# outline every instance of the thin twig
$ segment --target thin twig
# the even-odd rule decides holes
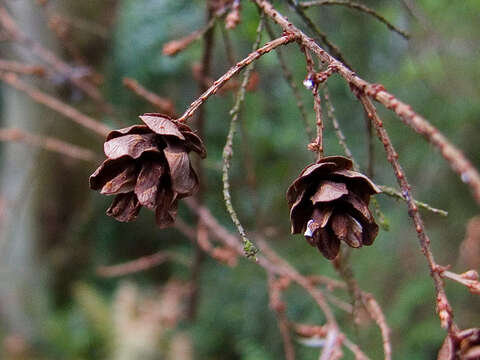
[[[314,69],[315,65],[314,61],[310,52],[306,47],[300,45],[300,49],[304,55],[306,64],[307,74],[308,79],[312,82],[312,86],[308,86],[307,88],[312,88],[316,84],[312,81],[311,76],[312,78],[314,75]],[[305,86],[305,81],[304,84]]]
[[[327,286],[325,287],[331,291],[335,289],[343,289],[347,288],[345,282],[321,275],[313,275],[308,277],[308,279],[313,283],[311,284],[317,285],[321,284]]]
[[[333,305],[349,314],[353,314],[353,306],[349,303],[342,300],[328,292],[325,292],[325,296],[329,302]]]
[[[231,8],[225,19],[225,28],[229,30],[234,29],[241,21],[241,5],[240,0],[233,0],[232,3]]]
[[[471,293],[475,294],[480,295],[480,285],[478,272],[475,270],[470,270],[464,273],[460,274],[454,273],[444,269],[441,273],[441,276],[455,281],[467,287]]]
[[[327,86],[324,86],[324,97],[327,107],[327,114],[331,121],[333,126],[339,143],[342,147],[346,156],[352,160],[354,170],[359,171],[360,167],[354,158],[352,153],[346,141],[346,138],[339,124],[334,112],[335,110],[329,96],[329,94]],[[375,214],[376,219],[377,217],[377,222],[381,225],[383,229],[388,230],[389,226],[388,221],[383,213],[380,208],[380,206],[376,198],[372,198],[371,202],[374,208]]]
[[[175,111],[173,101],[167,98],[161,97],[150,91],[144,87],[135,79],[126,77],[127,78],[123,78],[123,84],[126,88],[130,90],[140,97],[144,98],[147,101],[158,109],[162,113],[166,114],[170,116],[175,116]]]
[[[158,266],[167,261],[174,261],[185,266],[191,266],[191,261],[183,255],[168,251],[161,251],[154,254],[142,257],[128,262],[110,266],[99,266],[97,269],[97,274],[103,277],[116,277],[129,275],[150,269],[154,267]]]
[[[289,323],[287,317],[285,313],[286,309],[286,305],[281,298],[281,293],[283,289],[282,279],[276,280],[274,275],[269,271],[267,271],[268,279],[269,304],[270,308],[274,311],[281,336],[282,336],[285,358],[287,360],[295,360],[295,353],[292,340],[290,333]]]
[[[259,253],[257,256],[257,263],[264,268],[271,271],[276,274],[282,276],[287,276],[304,288],[312,297],[323,311],[328,322],[336,324],[335,318],[323,295],[322,291],[318,289],[306,278],[300,275],[293,267],[282,264],[282,266],[276,265]],[[238,254],[243,255],[243,246],[236,236],[233,235],[222,226],[218,222],[207,208],[200,206],[192,199],[186,199],[185,202],[189,207],[193,211],[202,219],[212,234],[217,239],[237,252]],[[262,252],[274,257],[279,261],[280,257],[271,249],[267,245],[263,240],[259,239],[257,240],[262,246]]]
[[[367,154],[367,169],[366,173],[368,177],[373,178],[374,178],[375,172],[375,151],[373,135],[373,130],[372,125],[370,121],[367,116],[364,116],[366,139]]]
[[[167,43],[163,47],[163,54],[170,56],[173,56],[184,50],[193,43],[198,40],[203,38],[207,32],[208,32],[213,28],[217,21],[219,17],[223,16],[226,12],[226,8],[223,8],[220,12],[214,15],[203,28],[197,30],[186,36],[179,39],[173,40]]]
[[[322,158],[324,153],[323,142],[323,117],[321,105],[321,97],[319,91],[319,84],[315,84],[313,91],[314,103],[314,108],[316,120],[317,137],[316,137],[314,145],[314,149],[317,153],[317,162]]]
[[[324,86],[323,92],[326,105],[327,109],[327,115],[332,123],[339,143],[343,149],[346,156],[352,160],[355,169],[359,168],[356,162],[353,157],[353,155],[346,142],[346,137],[341,129],[337,119],[334,113],[334,108],[329,96],[328,87]]]
[[[177,218],[173,226],[188,239],[193,242],[196,242],[196,233],[195,229],[186,223],[182,218],[178,217]]]
[[[225,46],[225,51],[228,62],[230,67],[234,66],[236,62],[235,60],[236,58],[234,48],[230,37],[229,32],[225,27],[220,27],[223,41]]]
[[[232,267],[237,264],[237,253],[228,246],[218,247],[214,247],[210,242],[208,238],[208,234],[205,236],[199,236],[201,233],[198,232],[198,225],[197,227],[197,231],[180,218],[178,216],[173,226],[189,240],[193,243],[198,245],[201,249],[215,260]]]
[[[0,71],[4,71],[28,75],[33,75],[42,77],[46,75],[46,70],[43,66],[35,65],[30,65],[21,63],[17,61],[13,61],[0,59]]]
[[[330,41],[326,34],[322,32],[314,22],[308,16],[298,2],[298,0],[287,0],[289,4],[305,23],[308,27],[313,33],[327,48],[332,54],[336,58],[344,64],[350,67],[344,58],[340,50],[334,43]]]
[[[246,68],[241,86],[238,92],[234,106],[230,112],[231,118],[230,126],[223,152],[223,166],[222,170],[223,192],[225,204],[228,212],[231,218],[243,240],[245,257],[254,259],[258,251],[258,250],[248,238],[244,229],[232,204],[230,190],[229,171],[233,154],[233,139],[241,107],[245,97],[246,87],[248,83],[250,74],[253,69],[253,65]],[[264,19],[262,15],[257,30],[257,37],[253,46],[253,52],[255,53],[258,49],[261,39],[261,34],[263,27]]]
[[[72,107],[28,84],[19,79],[16,74],[10,73],[0,72],[0,79],[18,90],[24,92],[36,102],[44,105],[61,114],[80,125],[104,137],[111,131],[111,129],[94,119],[80,112]]]
[[[313,299],[317,304],[324,314],[329,326],[338,326],[333,313],[322,291],[314,286],[310,280],[302,275],[294,268],[284,260],[278,256],[274,250],[270,248],[263,239],[257,238],[257,242],[261,246],[262,252],[268,256],[268,258],[259,253],[257,256],[257,264],[266,270],[271,272],[279,276],[285,276],[302,287]],[[243,246],[239,238],[232,234],[222,226],[218,222],[207,208],[200,206],[192,199],[186,199],[185,202],[189,208],[199,216],[207,227],[213,236],[240,255],[243,255]],[[343,340],[343,344],[348,348],[356,355],[358,359],[369,359],[358,346],[346,338],[344,334],[340,334]],[[275,261],[269,260],[273,258]]]
[[[390,360],[392,357],[391,331],[388,325],[384,314],[380,306],[372,294],[368,293],[362,292],[362,299],[363,303],[371,318],[375,321],[377,325],[380,329],[383,341],[384,354],[386,360]]]
[[[349,248],[342,248],[338,256],[333,260],[333,264],[334,268],[340,276],[345,283],[350,296],[353,307],[353,312],[354,318],[357,314],[357,312],[362,304],[362,298],[361,294],[362,292],[357,282],[354,277],[353,271],[351,267],[348,262]]]
[[[4,141],[21,142],[33,146],[39,147],[49,151],[55,152],[74,159],[90,162],[95,162],[98,160],[98,156],[92,151],[51,137],[32,134],[22,130],[11,128],[0,128],[0,141]]]
[[[197,313],[198,305],[201,294],[201,273],[205,259],[205,255],[202,246],[209,245],[208,231],[201,219],[197,218],[196,239],[193,264],[190,268],[190,274],[191,290],[187,306],[187,319],[191,321],[195,319]],[[201,70],[201,79],[209,78],[212,62],[212,54],[214,50],[215,40],[213,26],[204,33],[203,40],[203,52]],[[197,159],[196,164],[200,186],[196,198],[201,205],[204,197],[205,186],[203,185],[205,181],[203,163]],[[204,133],[206,119],[205,112],[205,108],[202,108],[197,112],[196,125],[200,137],[203,137]],[[212,22],[215,18],[214,14],[210,6],[212,1],[207,1],[207,7],[206,16],[207,22]],[[198,93],[203,93],[207,87],[203,81],[199,81]]]
[[[329,329],[326,338],[325,336],[325,341],[322,352],[319,358],[319,360],[328,360],[337,358],[336,354],[337,354],[340,344],[338,340],[339,336],[338,329],[334,328],[330,328],[332,329]]]
[[[296,104],[298,108],[303,121],[306,133],[309,140],[313,138],[314,134],[312,129],[310,125],[306,109],[298,88],[295,81],[292,73],[289,69],[285,58],[282,49],[278,48],[276,52],[283,75],[287,83],[291,89],[296,100]],[[271,27],[268,21],[265,24],[266,29],[272,41],[275,37],[275,36]]]
[[[355,356],[355,360],[369,360],[369,356],[368,358],[357,345],[346,338],[344,338],[343,341],[343,343],[347,349],[349,349]]]
[[[442,155],[447,161],[453,170],[459,174],[462,180],[470,186],[477,202],[480,203],[480,174],[458,149],[452,144],[433,126],[425,119],[413,111],[411,107],[397,99],[380,85],[376,84],[371,84],[360,78],[351,70],[324,50],[311,38],[306,35],[299,29],[286,19],[284,16],[274,9],[270,2],[266,0],[252,0],[272,19],[286,31],[294,35],[298,41],[313,52],[323,62],[335,68],[337,73],[343,77],[351,87],[356,88],[363,92],[369,97],[376,100],[389,109],[393,110],[405,124],[426,138],[428,142],[440,149]]]
[[[338,326],[333,313],[326,300],[322,291],[315,287],[313,285],[309,280],[298,273],[295,268],[291,266],[288,262],[280,257],[268,244],[264,239],[258,238],[256,239],[263,253],[270,259],[281,266],[283,270],[282,275],[287,276],[305,289],[312,296],[324,313],[328,323],[332,326]]]
[[[373,296],[373,295],[364,291],[359,287],[358,283],[354,277],[353,270],[348,261],[348,256],[345,252],[341,252],[338,257],[334,261],[334,267],[346,283],[353,302],[352,314],[355,316],[356,311],[361,305],[366,311],[371,319],[375,321],[380,330],[382,337],[385,360],[391,360],[392,354],[392,349],[390,333],[391,333],[389,326],[387,325],[385,317],[380,306]]]
[[[437,296],[437,310],[441,323],[442,327],[446,328],[450,334],[454,333],[456,327],[453,322],[453,315],[452,310],[447,298],[441,274],[441,268],[436,262],[430,246],[430,240],[425,231],[423,221],[418,211],[418,207],[414,201],[410,191],[411,187],[401,166],[398,161],[398,155],[394,148],[386,131],[383,127],[383,122],[379,117],[375,107],[366,94],[359,92],[355,92],[361,102],[367,115],[371,120],[377,132],[378,137],[384,146],[388,161],[391,163],[395,175],[408,206],[408,212],[414,223],[415,227],[422,251],[427,260],[428,265],[435,285]]]
[[[358,3],[348,0],[315,0],[311,1],[305,1],[300,3],[300,7],[307,8],[315,6],[322,6],[335,5],[344,6],[349,8],[354,9],[372,16],[387,26],[391,30],[397,33],[404,38],[408,40],[411,37],[408,33],[398,28],[381,15],[374,10],[362,4]]]
[[[249,55],[232,67],[223,75],[215,81],[213,85],[191,104],[184,113],[177,121],[183,122],[190,118],[194,113],[210,96],[215,94],[222,86],[245,67],[262,56],[276,48],[287,44],[295,40],[295,37],[288,34],[267,43],[262,47],[257,50],[250,53]]]
[[[382,194],[384,194],[399,200],[406,201],[405,197],[400,192],[393,188],[388,186],[383,185],[379,185],[380,189],[382,190]],[[414,199],[415,204],[420,208],[424,209],[436,214],[443,216],[448,216],[448,212],[444,210],[432,207],[432,206],[428,204]]]

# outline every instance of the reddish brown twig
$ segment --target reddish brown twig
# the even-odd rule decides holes
[[[177,218],[173,226],[183,235],[189,240],[192,242],[196,242],[196,233],[195,229],[186,223],[182,218],[178,217]]]
[[[225,19],[225,25],[226,29],[234,29],[241,21],[241,15],[240,13],[241,9],[241,5],[240,0],[233,0],[233,3],[231,9],[228,13]]]
[[[183,122],[190,118],[194,113],[210,96],[215,94],[222,86],[245,67],[265,54],[280,46],[285,45],[295,40],[295,37],[289,34],[276,39],[267,43],[262,47],[257,50],[252,52],[246,57],[231,68],[223,75],[215,81],[213,85],[208,89],[197,99],[192,103],[178,120],[178,121]]]
[[[97,274],[103,277],[116,277],[128,275],[153,268],[167,261],[174,261],[186,266],[190,266],[190,260],[186,258],[182,255],[166,251],[161,251],[154,254],[146,256],[121,264],[110,266],[101,266],[97,268]]]
[[[176,229],[180,231],[184,235],[193,243],[197,243],[200,249],[209,255],[214,259],[224,264],[232,267],[237,265],[237,255],[235,251],[231,249],[227,246],[219,247],[215,247],[210,241],[208,237],[208,233],[203,231],[204,227],[202,226],[199,228],[197,225],[197,231],[192,227],[186,224],[181,218],[177,217],[177,219],[174,225]]]
[[[308,338],[315,337],[319,337],[323,338],[327,335],[328,329],[324,326],[320,326],[307,324],[297,323],[293,323],[292,325],[293,329],[297,335]]]
[[[375,174],[375,154],[374,139],[373,128],[370,119],[366,116],[364,116],[365,128],[365,133],[367,153],[367,159],[366,173],[369,178],[374,178]]]
[[[350,350],[354,355],[355,356],[355,360],[369,360],[369,356],[368,358],[357,345],[346,338],[343,338],[342,343],[343,341],[344,346]]]
[[[354,159],[353,155],[346,142],[346,137],[341,129],[337,119],[335,116],[335,110],[331,101],[330,100],[329,93],[326,85],[323,92],[327,110],[327,115],[332,123],[339,143],[343,149],[346,156],[352,160],[355,169],[359,169],[358,165]]]
[[[335,318],[324,297],[321,291],[315,288],[308,279],[301,276],[294,268],[284,266],[280,267],[273,264],[263,256],[259,255],[257,258],[257,263],[275,274],[288,276],[304,288],[315,300],[325,314],[328,321],[336,324]],[[189,199],[185,201],[189,208],[199,216],[208,228],[213,236],[228,246],[240,255],[243,256],[243,246],[237,237],[233,235],[220,225],[207,208],[200,206],[192,199]],[[260,240],[259,244],[262,244],[262,250],[272,256],[276,253],[268,247],[264,241]],[[280,259],[276,254],[276,259]]]
[[[300,3],[300,7],[307,8],[315,6],[321,6],[336,5],[348,7],[365,13],[372,16],[387,26],[391,30],[397,33],[406,39],[409,39],[410,35],[406,32],[398,28],[381,15],[374,10],[362,4],[354,2],[350,0],[315,0],[311,1],[305,1]]]
[[[130,90],[140,97],[144,98],[144,99],[157,108],[158,111],[173,117],[175,116],[175,111],[173,101],[170,99],[161,97],[150,91],[144,87],[135,79],[126,77],[127,78],[123,78],[123,84],[126,88]]]
[[[18,90],[24,92],[36,102],[44,105],[54,110],[80,125],[95,132],[103,137],[104,137],[109,133],[111,129],[94,119],[82,113],[70,106],[30,85],[29,85],[18,78],[15,74],[0,72],[0,80],[1,80]]]
[[[392,166],[403,195],[407,203],[409,211],[408,212],[414,223],[415,227],[422,251],[427,260],[435,286],[437,295],[437,310],[441,323],[442,327],[446,328],[450,333],[454,331],[453,314],[446,295],[441,275],[442,269],[436,262],[430,247],[430,240],[425,231],[424,225],[416,204],[411,194],[411,187],[406,178],[406,175],[398,161],[398,155],[394,148],[386,131],[383,127],[383,122],[379,117],[373,104],[367,96],[367,95],[361,92],[356,92],[357,95],[363,106],[368,117],[372,122],[376,130],[378,137],[384,146],[387,157]]]
[[[328,301],[333,305],[339,309],[351,315],[353,315],[353,306],[349,303],[345,301],[342,300],[329,292],[325,292],[325,296]]]
[[[301,50],[305,58],[306,67],[307,71],[307,79],[311,81],[312,82],[306,83],[304,80],[304,86],[308,88],[309,89],[313,89],[314,85],[315,87],[315,82],[313,78],[315,73],[314,71],[315,63],[309,50],[304,46],[300,46],[300,50]]]
[[[352,311],[354,316],[356,316],[356,310],[361,308],[365,309],[371,319],[375,321],[381,332],[383,342],[384,356],[385,360],[391,360],[392,356],[392,348],[390,334],[390,329],[387,324],[382,310],[380,306],[373,296],[373,295],[362,290],[354,277],[353,271],[347,260],[348,260],[348,256],[343,250],[333,262],[334,267],[343,279],[348,289],[353,302],[353,307]]]
[[[274,275],[270,272],[267,272],[268,278],[269,304],[270,308],[274,311],[276,317],[279,330],[282,337],[285,357],[286,360],[295,360],[295,353],[290,332],[290,328],[288,320],[285,313],[286,309],[286,304],[282,301],[281,292],[287,287],[290,280],[283,278],[275,279]],[[287,282],[283,281],[287,280]]]
[[[195,31],[188,35],[179,39],[173,40],[166,43],[163,47],[163,54],[169,56],[173,56],[184,50],[194,42],[202,38],[208,32],[213,28],[218,18],[224,14],[225,10],[222,11],[222,12],[213,16],[203,28]]]
[[[304,125],[307,136],[309,140],[313,138],[313,131],[310,126],[308,116],[305,107],[304,103],[300,94],[299,89],[295,81],[292,73],[288,67],[287,63],[281,48],[277,48],[276,52],[283,75],[287,83],[291,89],[295,98],[297,106],[301,115]],[[265,27],[269,35],[272,40],[275,38],[274,33],[268,21],[265,22]]]
[[[312,284],[317,285],[321,284],[326,286],[326,288],[330,291],[337,289],[346,289],[346,285],[345,282],[330,278],[325,276],[319,275],[311,275],[313,276],[308,276],[308,278],[311,282]]]
[[[313,91],[314,103],[314,107],[316,122],[317,135],[315,141],[309,145],[309,149],[317,153],[317,161],[321,159],[323,156],[324,151],[323,146],[323,118],[321,104],[321,98],[319,92],[319,84],[315,84]]]
[[[325,51],[311,38],[306,35],[277,11],[273,7],[268,0],[252,0],[264,11],[266,15],[272,19],[286,31],[293,34],[298,41],[313,52],[322,62],[328,65],[333,64],[336,68],[338,73],[352,86],[361,90],[367,95],[381,103],[389,109],[392,109],[403,121],[407,125],[426,138],[431,143],[438,148],[453,170],[459,174],[462,180],[470,186],[473,192],[475,198],[480,204],[480,174],[465,157],[462,152],[453,145],[434,127],[425,119],[413,111],[410,106],[398,100],[381,86],[369,83],[359,77],[346,66]]]
[[[98,156],[90,150],[50,137],[36,135],[17,129],[10,128],[8,129],[2,128],[4,129],[0,129],[0,141],[22,142],[32,146],[40,147],[40,148],[61,154],[74,159],[87,161],[89,162],[98,161]]]
[[[233,44],[230,36],[230,32],[224,27],[220,27],[226,55],[228,63],[230,67],[235,65],[236,61],[236,56]]]
[[[257,239],[257,242],[261,249],[269,259],[281,266],[282,271],[280,275],[288,276],[293,281],[294,281],[306,290],[313,298],[324,313],[328,323],[336,327],[338,326],[336,320],[332,311],[328,304],[322,291],[313,286],[309,280],[298,273],[296,269],[287,262],[278,256],[272,248],[262,239]]]
[[[478,272],[475,270],[470,270],[461,274],[458,274],[445,270],[440,273],[442,277],[450,279],[455,281],[467,287],[471,293],[475,294],[480,295],[480,285]]]
[[[0,59],[0,71],[4,71],[28,75],[33,75],[42,77],[46,75],[46,70],[44,67],[37,65],[30,65],[21,63],[17,61],[13,61]]]
[[[237,256],[236,252],[227,246],[220,247],[216,247],[210,242],[208,238],[208,234],[200,233],[190,226],[185,223],[181,218],[177,217],[174,226],[179,231],[188,239],[193,243],[198,243],[200,249],[219,262],[232,267],[236,266],[237,262]]]
[[[201,220],[197,217],[196,240],[193,261],[190,271],[191,292],[188,300],[187,315],[188,320],[193,321],[196,317],[198,305],[201,294],[201,273],[205,259],[204,248],[201,246],[210,246],[208,230]],[[203,52],[200,76],[202,80],[210,75],[212,60],[212,55],[215,45],[215,40],[213,26],[203,34]],[[204,183],[204,170],[202,161],[196,161],[200,186],[196,197],[201,205],[203,201],[205,188]],[[206,111],[203,107],[197,114],[196,122],[196,126],[199,132],[199,136],[203,137],[205,128],[206,118]],[[212,2],[207,0],[207,9],[206,13],[208,22],[214,24],[215,22],[215,17],[211,6]],[[198,94],[204,92],[208,86],[199,80],[198,89]],[[225,259],[220,260],[218,252],[210,248],[211,255],[220,261],[229,261]],[[234,258],[232,263],[236,263],[236,258]]]
[[[460,263],[469,268],[476,269],[480,269],[480,216],[476,215],[470,219],[467,224],[465,236],[460,246],[460,252],[459,257]]]
[[[209,76],[207,77],[202,75],[202,65],[195,63],[192,66],[192,74],[194,79],[199,83],[204,85],[206,90],[209,87],[214,85],[215,79]],[[231,79],[220,88],[217,93],[219,95],[223,95],[231,91],[239,90],[241,83],[236,79]],[[253,71],[249,79],[246,89],[247,92],[251,92],[257,90],[259,80],[259,76],[257,72]]]
[[[320,40],[327,48],[331,52],[333,56],[344,64],[350,67],[343,56],[339,48],[329,39],[325,33],[321,31],[314,21],[305,13],[298,0],[287,0],[288,2],[293,8],[303,21],[309,28],[313,32],[314,36]]]
[[[390,334],[391,332],[384,315],[382,310],[380,306],[372,294],[362,292],[362,299],[363,303],[371,318],[375,321],[377,325],[380,329],[383,341],[383,344],[385,359],[392,359],[392,348]]]
[[[257,238],[257,242],[261,248],[262,252],[268,256],[257,255],[257,264],[266,270],[278,276],[286,277],[299,285],[306,290],[317,304],[324,314],[329,326],[338,328],[334,315],[328,304],[322,291],[314,286],[309,279],[303,276],[294,268],[276,254],[274,250],[269,247],[263,239]],[[185,200],[185,202],[191,210],[195,212],[202,220],[214,237],[236,252],[238,255],[243,256],[243,246],[239,238],[233,235],[220,225],[207,208],[200,206],[192,199]],[[344,345],[355,354],[358,359],[369,359],[358,346],[346,338],[344,334],[340,333],[340,337]]]
[[[341,349],[341,345],[342,341],[341,337],[338,331],[338,329],[334,328],[329,328],[327,334],[321,355],[320,356],[319,360],[337,360],[343,357],[343,353]]]
[[[327,291],[326,292],[322,291],[322,293],[325,297],[331,304],[344,311],[351,314],[352,312],[352,306],[330,293],[330,292],[336,288],[346,288],[346,284],[343,282],[323,276],[319,275],[315,275],[311,276],[306,276],[305,279],[315,286],[319,284],[324,284]],[[294,269],[290,264],[278,256],[275,252],[267,243],[264,239],[261,238],[258,240],[261,245],[262,250],[273,263],[283,266],[289,269]]]
[[[345,153],[352,161],[355,169],[360,169],[353,155],[346,142],[346,139],[334,114],[334,110],[333,105],[330,100],[327,88],[325,86],[324,91],[324,98],[327,105],[327,114],[331,121],[335,130],[339,143],[342,147]],[[444,210],[436,208],[426,203],[414,199],[415,203],[419,208],[427,210],[439,215],[444,216],[448,216],[448,212]],[[383,195],[387,195],[398,200],[406,201],[400,192],[391,187],[379,185]],[[374,200],[374,204],[376,207],[376,211],[379,212],[380,217],[384,217],[383,216],[378,207],[378,203]]]
[[[441,154],[455,172],[460,176],[462,181],[470,186],[473,192],[475,198],[480,204],[480,175],[470,162],[465,157],[463,153],[452,144],[447,139],[442,133],[422,117],[414,112],[410,106],[398,100],[391,94],[373,84],[369,84],[364,87],[366,94],[374,98],[388,108],[393,110],[404,122],[418,133],[424,136],[428,141],[439,149]]]

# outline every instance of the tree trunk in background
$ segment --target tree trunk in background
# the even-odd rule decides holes
[[[46,279],[45,272],[37,262],[38,238],[37,223],[34,212],[35,184],[33,177],[36,171],[38,150],[21,144],[3,143],[1,170],[3,180],[0,186],[0,198],[2,207],[0,229],[0,324],[6,326],[9,332],[29,340],[37,337],[42,318],[46,313]],[[1,122],[4,127],[15,127],[35,132],[43,125],[40,119],[44,113],[44,109],[13,89],[3,86],[3,98]],[[38,10],[31,2],[21,1],[9,2],[9,9],[27,34],[34,34],[39,41],[46,36],[45,27],[41,24],[42,18],[38,16]],[[7,53],[1,56],[9,57],[12,51],[26,62],[32,60],[27,51],[20,50],[16,47],[5,46],[1,49]]]
[[[6,328],[8,332],[23,337],[28,341],[41,339],[46,335],[45,327],[48,305],[58,305],[70,300],[71,286],[82,267],[82,261],[88,261],[88,256],[81,252],[86,241],[77,241],[73,225],[84,221],[85,207],[88,203],[88,176],[95,165],[76,161],[57,154],[48,153],[24,144],[5,143],[2,147],[0,168],[3,176],[0,185],[0,330]],[[102,139],[43,106],[36,104],[24,94],[2,84],[3,100],[0,122],[2,127],[13,127],[39,134],[45,133],[68,142],[83,144],[88,147],[100,149]],[[8,7],[24,33],[69,61],[68,57],[61,54],[62,47],[47,27],[48,20],[46,11],[32,1],[9,1]],[[76,0],[65,0],[60,2],[50,2],[48,10],[53,13],[70,15],[75,18],[88,19],[107,28],[114,17],[113,12],[116,1],[111,0],[100,2],[80,2]],[[107,49],[104,39],[86,37],[82,30],[72,28],[74,36],[69,45],[81,49],[99,65]],[[77,90],[69,85],[68,81],[53,74],[58,87],[52,92],[64,101],[84,112],[91,114],[92,108],[81,106],[90,103],[81,96],[75,96]],[[43,64],[38,58],[31,57],[30,52],[18,46],[10,47],[5,46],[0,48],[2,58],[14,58],[30,64]],[[51,89],[45,89],[45,84],[52,81],[42,81],[37,87],[52,94]],[[25,76],[24,81],[31,81]]]

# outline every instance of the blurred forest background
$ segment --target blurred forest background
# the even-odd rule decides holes
[[[135,223],[119,223],[104,214],[111,199],[89,190],[88,178],[101,161],[103,139],[32,100],[3,82],[1,86],[0,126],[55,137],[95,152],[93,162],[74,159],[23,143],[1,143],[0,244],[0,358],[5,359],[224,359],[269,360],[284,358],[282,340],[269,300],[264,270],[240,257],[236,266],[226,266],[208,256],[199,262],[196,246],[176,229],[158,230],[151,213],[143,211]],[[102,93],[115,110],[109,113],[100,110],[62,75],[50,70],[44,78],[23,77],[27,81],[113,128],[139,123],[138,115],[157,110],[123,86],[122,79],[129,76],[157,94],[171,99],[180,114],[198,94],[198,84],[192,73],[192,65],[201,63],[203,44],[200,40],[173,58],[162,54],[162,46],[205,25],[205,1],[167,0],[49,0],[45,7],[32,0],[1,0],[27,35],[70,62],[79,73],[90,67],[103,76]],[[334,6],[308,9],[308,14],[339,48],[361,78],[381,84],[429,120],[462,149],[475,166],[480,167],[480,2],[439,0],[401,1],[361,0],[412,36],[408,41],[370,17],[347,8]],[[248,232],[266,237],[270,245],[302,273],[338,277],[329,262],[300,236],[291,236],[285,190],[301,169],[315,158],[306,148],[308,142],[296,101],[281,72],[276,54],[270,53],[257,62],[258,88],[247,94],[235,147],[231,176],[233,202]],[[435,290],[404,203],[381,194],[376,197],[386,219],[373,246],[352,251],[350,261],[361,288],[375,295],[392,330],[393,355],[397,359],[434,359],[445,335],[435,314]],[[432,147],[383,108],[381,114],[418,199],[449,212],[447,218],[422,210],[438,263],[451,265],[456,272],[480,268],[480,229],[466,240],[467,222],[479,213],[470,191]],[[206,104],[204,140],[209,154],[204,163],[204,202],[221,223],[234,232],[223,201],[221,175],[223,149],[228,129],[234,92],[228,91],[210,99]],[[343,81],[334,75],[327,82],[338,120],[362,169],[366,170],[369,147],[363,110]],[[371,320],[354,325],[351,314],[335,310],[342,329],[374,359],[383,358],[380,331]],[[455,311],[455,320],[464,328],[480,325],[479,299],[457,283],[447,283],[447,291]],[[257,9],[250,1],[242,1],[242,21],[230,35],[237,61],[251,50],[259,18]],[[317,307],[301,288],[291,285],[284,295],[289,320],[321,325],[324,320]],[[149,270],[125,276],[107,278],[98,273],[97,267],[125,262],[166,250],[172,258]],[[282,49],[306,104],[312,128],[315,120],[311,93],[301,85],[306,74],[303,56],[294,44]],[[42,65],[28,47],[9,41],[1,29],[0,58]],[[215,44],[211,77],[217,78],[229,68],[221,22],[214,30]],[[380,143],[374,139],[374,182],[397,187]],[[324,139],[326,155],[344,154],[328,120]],[[293,337],[298,359],[317,359],[320,350]],[[56,14],[75,21],[64,29],[65,39],[60,41],[51,27]],[[189,312],[187,284],[193,279],[199,287],[196,313]],[[299,27],[306,29],[284,0],[273,4]],[[194,227],[196,218],[185,205],[180,205],[180,219]],[[338,290],[336,295],[349,303],[348,293]]]

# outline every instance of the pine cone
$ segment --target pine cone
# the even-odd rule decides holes
[[[437,360],[476,360],[480,359],[480,329],[476,328],[468,329],[457,332],[455,337],[447,336],[438,354]]]
[[[172,120],[166,115],[148,113],[139,117],[146,125],[135,125],[110,132],[107,136],[104,146],[104,151],[107,158],[101,165],[90,177],[90,188],[106,195],[116,195],[111,206],[107,209],[107,215],[112,216],[119,221],[124,222],[135,220],[142,206],[155,211],[157,224],[161,229],[170,225],[175,221],[176,216],[178,199],[193,195],[198,189],[198,177],[191,165],[188,154],[191,150],[197,152],[202,158],[206,158],[206,151],[202,141],[187,125]]]
[[[352,170],[352,160],[341,156],[331,156],[323,158],[316,163],[307,166],[290,186],[287,192],[287,199],[290,210],[291,230],[293,234],[302,233],[310,244],[317,247],[324,256],[330,260],[335,258],[339,251],[341,239],[351,247],[357,248],[363,245],[371,245],[378,233],[378,227],[368,207],[370,195],[382,192],[369,178],[362,174]]]

